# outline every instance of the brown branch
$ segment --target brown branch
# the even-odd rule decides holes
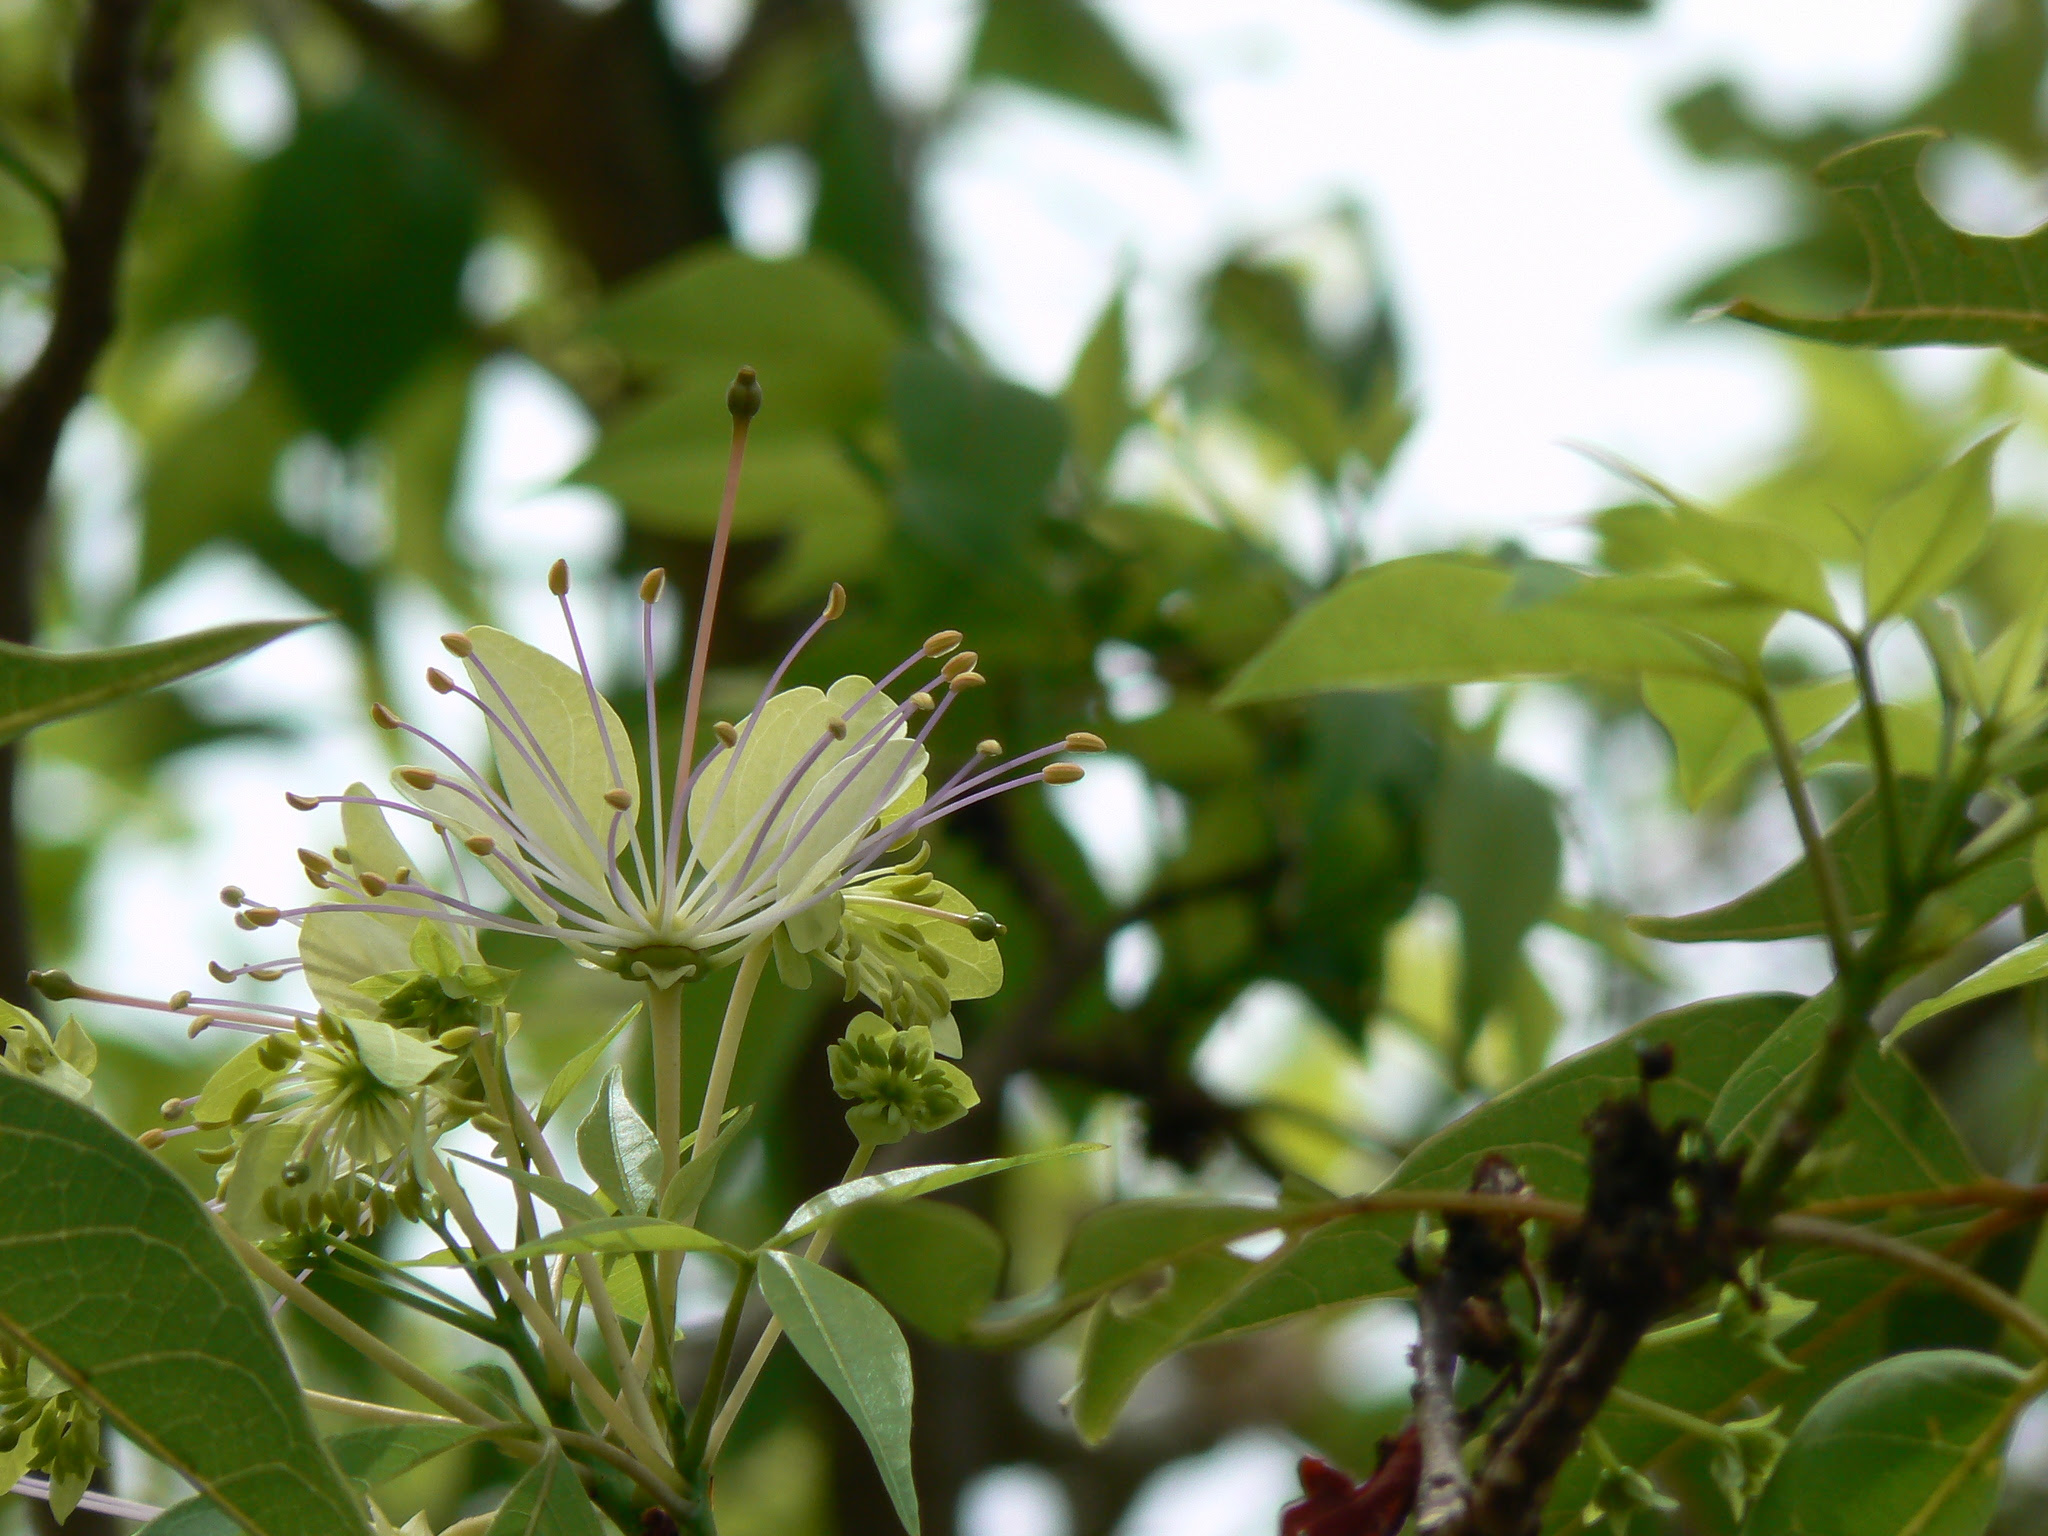
[[[1464,1518],[1473,1490],[1462,1460],[1464,1432],[1453,1394],[1459,1353],[1457,1343],[1457,1311],[1462,1298],[1455,1294],[1449,1272],[1419,1286],[1416,1299],[1420,1331],[1414,1353],[1414,1417],[1419,1437],[1421,1470],[1414,1515],[1416,1536],[1433,1536],[1454,1530]]]
[[[150,157],[156,91],[163,74],[163,54],[150,36],[151,0],[90,0],[81,29],[72,78],[83,169],[74,194],[63,200],[56,226],[61,263],[49,334],[33,366],[0,403],[0,640],[26,644],[33,636],[48,483],[57,443],[115,329],[119,275],[126,238]],[[16,758],[12,747],[0,747],[0,996],[26,1003],[27,919],[11,808]]]

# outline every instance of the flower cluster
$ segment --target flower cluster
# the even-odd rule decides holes
[[[53,1517],[60,1523],[66,1521],[87,1488],[95,1471],[107,1465],[101,1451],[99,1410],[65,1384],[41,1362],[0,1342],[0,1489],[12,1488],[24,1473],[41,1472],[49,1478],[48,1499]]]
[[[898,1030],[874,1014],[864,1014],[851,1021],[844,1037],[828,1049],[828,1066],[837,1096],[855,1102],[846,1117],[849,1127],[864,1146],[892,1145],[913,1132],[929,1132],[955,1121],[980,1101],[968,1077],[956,1067],[935,1057],[932,1032],[922,1024]]]

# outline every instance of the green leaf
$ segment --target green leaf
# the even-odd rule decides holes
[[[884,1307],[859,1286],[798,1255],[771,1250],[764,1253],[758,1275],[761,1292],[801,1356],[846,1411],[868,1445],[901,1522],[912,1536],[919,1536],[920,1522],[911,1464],[912,1373],[907,1343]]]
[[[1069,1405],[1076,1431],[1091,1446],[1106,1439],[1124,1405],[1153,1366],[1193,1338],[1239,1291],[1257,1264],[1220,1249],[1191,1255],[1173,1266],[1157,1289],[1129,1298],[1115,1294],[1096,1304],[1083,1342],[1077,1387]]]
[[[617,348],[632,368],[663,375],[665,396],[692,403],[702,424],[691,436],[721,438],[731,429],[724,405],[726,385],[741,362],[756,368],[764,390],[763,424],[781,418],[809,426],[845,429],[882,410],[887,364],[900,339],[900,327],[870,286],[838,259],[818,251],[784,260],[763,260],[723,248],[699,248],[633,280],[609,297],[588,326],[591,334]]]
[[[1926,147],[1943,136],[1937,130],[1915,129],[1855,146],[1821,163],[1815,176],[1856,225],[1869,258],[1870,288],[1860,304],[1838,318],[1795,317],[1743,299],[1727,307],[1729,316],[1792,335],[1850,346],[1884,348],[1927,345],[2001,346],[2035,366],[2048,366],[2048,228],[2015,239],[1968,234],[1947,225],[1920,187],[1917,165]]]
[[[1093,474],[1102,475],[1127,430],[1141,418],[1130,402],[1128,390],[1129,359],[1126,334],[1124,293],[1120,290],[1112,296],[1078,356],[1062,394],[1076,454]]]
[[[1803,857],[1758,887],[1720,906],[1678,917],[1636,916],[1629,926],[1646,937],[1679,943],[1769,940],[1822,934],[1826,927],[1811,873]],[[1850,806],[1824,836],[1839,873],[1852,927],[1864,928],[1878,920],[1886,903],[1882,828],[1874,795],[1867,794]],[[1943,893],[1931,906],[1968,932],[2023,898],[2030,884],[2030,870],[2024,853],[1993,864]],[[1915,777],[1899,778],[1903,827],[1909,840],[1916,835],[1933,797],[1929,781]]]
[[[552,1441],[542,1459],[517,1482],[488,1527],[486,1536],[605,1536],[605,1528],[575,1472]]]
[[[998,1231],[972,1212],[949,1203],[919,1199],[895,1203],[873,1202],[848,1211],[836,1228],[837,1242],[867,1286],[897,1314],[941,1342],[957,1342],[994,1297],[1001,1282],[1007,1249]]]
[[[358,1058],[374,1078],[389,1087],[404,1092],[418,1087],[440,1071],[455,1064],[457,1058],[377,1020],[349,1016],[342,1021],[355,1044]]]
[[[561,1180],[454,1151],[452,1155],[506,1179],[543,1201],[567,1220],[580,1221],[606,1220],[616,1214],[616,1210],[608,1208],[592,1195]]]
[[[1391,561],[1357,573],[1297,615],[1235,677],[1217,700],[1230,705],[1345,689],[1391,689],[1464,682],[1584,675],[1631,676],[1647,672],[1701,675],[1707,670],[1698,653],[1677,635],[1633,615],[1560,604],[1516,602],[1516,575],[1501,566],[1471,558],[1428,555]]]
[[[174,1174],[93,1112],[25,1080],[0,1074],[0,1186],[19,1195],[0,1203],[0,1328],[95,1405],[136,1445],[167,1464],[258,1536],[364,1536],[360,1503],[336,1472],[308,1421],[291,1369],[250,1278],[214,1233],[209,1217]]]
[[[1673,739],[1680,792],[1689,807],[1696,810],[1729,786],[1753,763],[1770,754],[1769,742],[1753,708],[1741,695],[1720,685],[1683,677],[1663,676],[1644,678],[1644,702]],[[1838,678],[1778,691],[1778,705],[1792,739],[1803,742],[1837,719],[1853,704],[1857,691],[1853,678]]]
[[[1082,0],[990,0],[969,65],[970,79],[1007,78],[1087,106],[1170,131],[1176,127],[1161,88],[1106,25]]]
[[[134,1536],[237,1536],[244,1529],[210,1500],[202,1496],[197,1496],[170,1507],[138,1531]]]
[[[1010,1169],[1054,1159],[1107,1150],[1097,1143],[1070,1143],[1058,1147],[1007,1157],[991,1158],[964,1164],[940,1164],[903,1168],[856,1179],[820,1193],[797,1208],[769,1242],[770,1246],[784,1246],[832,1223],[851,1209],[878,1201],[902,1201]]]
[[[638,1015],[643,1005],[636,1002],[597,1040],[574,1055],[559,1069],[544,1092],[535,1113],[536,1124],[544,1128],[566,1099],[578,1086],[612,1043]]]
[[[1774,1475],[1743,1526],[1744,1536],[1778,1536],[1782,1531],[1824,1536],[1982,1536],[1997,1506],[2003,1436],[2015,1411],[2023,1373],[1996,1356],[1958,1350],[1907,1353],[1877,1362],[1840,1383],[1812,1408],[1794,1432]]]
[[[1910,1009],[1900,1020],[1895,1030],[1885,1040],[1889,1049],[1904,1032],[1933,1017],[1980,998],[2034,983],[2048,976],[2048,934],[2024,942],[1935,997],[1922,1002]]]
[[[1598,454],[1607,467],[1670,504],[1665,506],[1635,505],[1611,509],[1596,520],[1609,549],[1630,551],[1630,568],[1672,556],[1759,599],[1834,623],[1838,617],[1821,562],[1813,550],[1788,532],[1755,521],[1737,520],[1702,508],[1629,465]]]
[[[702,1154],[688,1157],[661,1193],[658,1214],[666,1219],[687,1222],[693,1220],[716,1175],[720,1160],[745,1130],[752,1117],[753,1106],[749,1105],[729,1113]],[[690,1134],[690,1146],[694,1147],[695,1133]]]
[[[299,619],[236,624],[137,646],[74,652],[51,652],[0,641],[0,742],[11,740],[34,728],[181,679],[233,659],[315,621]]]
[[[1933,475],[1882,510],[1865,540],[1864,577],[1867,622],[1908,611],[1947,590],[1980,555],[1991,520],[1991,462],[2007,433],[2002,430],[1981,441],[1951,465]]]
[[[1432,882],[1458,908],[1461,938],[1461,977],[1456,1007],[1460,1050],[1467,1048],[1504,992],[1516,967],[1524,937],[1552,908],[1561,870],[1562,847],[1552,795],[1532,779],[1490,758],[1471,755],[1454,762],[1441,783],[1431,817],[1425,864]]]
[[[576,1131],[577,1152],[586,1172],[621,1212],[646,1213],[655,1209],[661,1156],[654,1134],[633,1106],[625,1090],[622,1067],[614,1066],[605,1078],[596,1101]]]
[[[332,1437],[326,1441],[327,1450],[343,1475],[373,1487],[395,1478],[432,1459],[476,1440],[479,1434],[472,1426],[448,1424],[400,1424],[369,1427]]]
[[[617,1215],[576,1223],[534,1241],[503,1251],[502,1258],[518,1261],[532,1256],[565,1254],[614,1255],[665,1252],[716,1252],[736,1261],[745,1257],[744,1251],[687,1225],[647,1215]],[[451,1267],[463,1261],[445,1250],[415,1260],[405,1261],[406,1267]]]

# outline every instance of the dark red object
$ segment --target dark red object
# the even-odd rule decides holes
[[[1379,1467],[1365,1483],[1356,1484],[1340,1470],[1313,1456],[1303,1456],[1298,1467],[1304,1496],[1282,1510],[1279,1536],[1395,1536],[1407,1519],[1416,1498],[1420,1475],[1420,1447],[1417,1429],[1411,1424],[1395,1437],[1381,1443]]]

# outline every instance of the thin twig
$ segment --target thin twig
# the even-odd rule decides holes
[[[1421,1470],[1414,1512],[1414,1528],[1418,1536],[1434,1536],[1454,1530],[1464,1519],[1473,1490],[1462,1459],[1464,1434],[1453,1391],[1459,1355],[1456,1337],[1456,1311],[1459,1299],[1448,1286],[1448,1275],[1440,1275],[1418,1287],[1416,1299],[1420,1330],[1414,1352],[1414,1414],[1421,1455]]]

